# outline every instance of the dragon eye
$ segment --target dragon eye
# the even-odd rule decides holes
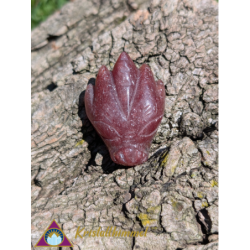
[[[156,131],[158,127],[159,123],[160,124],[162,117],[163,116],[160,116],[156,118],[151,121],[143,127],[139,133],[139,135],[143,136],[144,137],[153,135]]]
[[[120,135],[112,126],[111,126],[101,121],[94,121],[94,125],[96,129],[101,136],[106,139],[114,139],[121,136]]]

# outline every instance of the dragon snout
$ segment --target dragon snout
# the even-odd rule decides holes
[[[117,163],[122,165],[129,166],[133,166],[141,164],[147,161],[148,155],[148,154],[146,151],[132,148],[124,148],[120,150],[113,154],[112,160]]]

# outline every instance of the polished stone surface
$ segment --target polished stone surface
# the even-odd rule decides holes
[[[155,135],[164,113],[165,97],[165,89],[162,80],[155,82],[153,74],[149,66],[144,63],[139,70],[126,52],[122,52],[117,61],[112,71],[109,71],[104,65],[100,68],[96,79],[95,86],[91,84],[88,85],[85,96],[85,105],[87,116],[105,143],[109,150],[111,158],[115,163],[126,166],[134,166],[147,161],[150,147],[152,140]]]

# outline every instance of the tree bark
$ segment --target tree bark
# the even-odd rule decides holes
[[[175,250],[180,249],[205,250],[218,248],[218,3],[212,0],[154,0],[150,1],[136,0],[76,0],[67,4],[32,32],[32,186],[32,227],[31,246],[32,250],[52,220],[56,220],[72,243],[74,249],[162,249]],[[111,71],[121,51],[126,51],[139,68],[144,62],[150,66],[156,79],[161,79],[164,83],[166,91],[166,101],[164,118],[152,143],[149,160],[144,164],[131,168],[126,168],[115,164],[111,161],[106,147],[90,123],[86,115],[83,99],[87,83],[94,81],[100,65],[106,65]],[[145,230],[148,226],[147,237],[75,237],[78,226],[88,231],[113,227],[117,230],[138,231]]]

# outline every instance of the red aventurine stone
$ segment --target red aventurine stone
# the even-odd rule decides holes
[[[106,66],[102,66],[99,70],[96,80],[95,86],[88,84],[85,95],[85,104],[87,116],[107,146],[111,157],[114,162],[126,166],[134,166],[147,161],[150,147],[153,138],[164,114],[165,96],[165,89],[161,80],[155,82],[152,72],[149,66],[144,64],[138,69],[126,52],[122,52],[115,65],[113,71],[109,71]]]

